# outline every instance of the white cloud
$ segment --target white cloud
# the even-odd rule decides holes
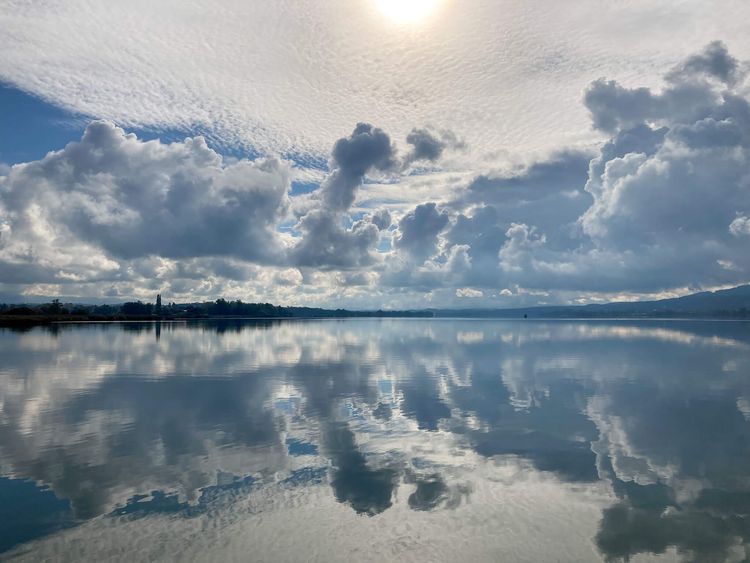
[[[481,290],[477,290],[472,288],[460,288],[456,290],[456,296],[460,298],[480,298],[484,296],[483,292]]]
[[[729,229],[732,235],[739,237],[745,235],[750,235],[750,218],[745,216],[739,216],[734,219],[730,225]]]
[[[581,90],[593,77],[606,76],[625,84],[655,85],[661,73],[683,57],[684,51],[722,36],[739,57],[750,57],[746,34],[750,8],[744,0],[723,1],[720,11],[713,3],[672,0],[656,3],[645,0],[625,2],[525,3],[483,0],[471,2],[443,0],[432,17],[414,27],[395,25],[381,14],[373,0],[335,0],[323,2],[280,2],[228,0],[222,3],[177,0],[92,3],[81,0],[48,3],[3,0],[0,12],[0,79],[71,110],[126,125],[193,129],[230,143],[240,142],[264,150],[326,154],[331,143],[362,119],[379,125],[401,141],[415,127],[431,124],[438,129],[450,129],[476,149],[477,156],[509,149],[523,154],[592,139],[585,110],[579,104]]]

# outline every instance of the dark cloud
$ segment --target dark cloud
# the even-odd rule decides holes
[[[644,123],[692,123],[721,110],[731,89],[741,77],[739,63],[727,53],[726,46],[719,41],[710,44],[700,53],[689,57],[665,76],[666,85],[662,92],[654,93],[648,88],[626,88],[612,80],[598,79],[588,88],[584,96],[584,103],[591,113],[594,127],[610,133]]]
[[[370,215],[370,221],[380,230],[386,230],[391,226],[392,222],[392,218],[390,212],[386,209],[379,209]]]
[[[47,269],[46,282],[119,277],[123,274],[123,263],[151,256],[179,259],[213,256],[270,264],[283,260],[283,248],[276,228],[288,205],[289,172],[287,165],[276,159],[226,162],[199,137],[169,144],[156,141],[144,142],[107,122],[93,122],[86,129],[81,141],[72,143],[38,161],[14,166],[6,177],[0,179],[0,222],[3,226],[0,241],[0,276],[11,280],[14,272],[32,262]]]
[[[370,266],[375,260],[374,251],[379,238],[379,228],[368,220],[357,221],[348,229],[342,226],[343,218],[337,213],[332,213],[325,209],[313,209],[299,221],[298,228],[303,234],[300,241],[291,252],[291,258],[294,264],[299,266],[341,269]]]
[[[395,150],[388,135],[383,130],[366,123],[359,123],[349,137],[340,139],[334,144],[331,157],[332,172],[321,186],[324,201],[328,210],[333,211],[345,211],[349,209],[354,201],[357,189],[362,183],[367,172],[371,170],[386,172],[394,169],[396,165],[395,156]]]
[[[453,132],[447,130],[443,131],[437,132],[430,128],[415,128],[407,135],[406,142],[413,147],[405,157],[402,166],[407,167],[417,161],[434,162],[438,161],[446,149],[452,149],[465,148],[465,144],[460,141]]]
[[[394,244],[396,248],[405,252],[419,262],[422,262],[436,251],[438,235],[447,225],[449,221],[449,214],[444,210],[438,210],[436,203],[431,202],[419,205],[403,217],[399,222],[399,228]]]
[[[594,127],[606,132],[615,132],[618,128],[634,125],[653,118],[657,113],[661,101],[653,95],[649,89],[644,87],[632,89],[627,89],[613,80],[598,79],[587,90],[584,97],[584,102],[592,117]]]
[[[445,147],[443,142],[426,129],[413,129],[407,137],[407,143],[413,146],[412,152],[410,154],[409,160],[422,160],[435,161],[440,157]]]
[[[384,283],[430,289],[444,285],[455,287],[496,287],[510,282],[501,267],[499,252],[507,240],[507,233],[512,225],[525,224],[534,225],[535,232],[549,233],[545,241],[558,251],[577,248],[581,243],[581,230],[576,221],[591,204],[591,197],[584,189],[591,155],[580,152],[562,152],[545,161],[533,164],[513,174],[492,176],[483,175],[475,178],[459,196],[440,210],[433,204],[420,205],[403,217],[393,245],[403,255],[403,260],[391,262],[391,270],[383,278]],[[432,257],[436,259],[429,269],[415,270],[410,263]],[[459,210],[452,218],[448,209]],[[441,246],[443,251],[435,256]]]
[[[387,172],[396,169],[395,150],[388,135],[381,130],[369,124],[359,123],[349,137],[340,139],[334,144],[331,160],[333,170],[321,186],[319,204],[302,216],[296,227],[303,235],[290,254],[291,264],[307,267],[343,269],[369,266],[376,261],[374,252],[379,240],[379,231],[390,226],[390,214],[384,209],[353,223],[348,229],[344,225],[346,219],[345,214],[354,202],[357,191],[362,184],[368,171]]]
[[[738,60],[730,55],[725,44],[720,41],[713,41],[702,52],[689,57],[666,76],[671,81],[676,82],[687,79],[691,80],[697,75],[713,77],[728,85],[734,85],[743,75]]]
[[[279,160],[243,161],[228,165],[199,138],[169,145],[153,142],[143,143],[107,122],[95,122],[88,126],[81,142],[68,145],[63,151],[49,155],[44,161],[20,167],[17,187],[20,191],[28,180],[23,195],[14,192],[4,198],[9,210],[19,211],[13,204],[28,205],[50,203],[46,198],[59,199],[55,207],[47,210],[57,226],[64,226],[84,240],[97,243],[114,256],[126,258],[154,255],[176,258],[216,255],[229,255],[260,262],[275,262],[280,249],[274,228],[284,211],[289,183],[286,167]],[[30,193],[46,186],[53,182],[56,189],[39,194]]]
[[[502,243],[503,236],[497,236],[499,230],[505,232],[512,223],[525,223],[535,225],[549,235],[552,244],[559,248],[569,248],[580,243],[576,236],[575,224],[579,216],[591,206],[591,196],[584,189],[591,155],[583,152],[561,152],[544,161],[534,163],[516,174],[495,177],[479,176],[471,182],[456,204],[464,208],[473,207],[468,211],[462,213],[448,236],[448,240],[460,244],[470,244],[473,257],[485,252],[496,255]]]

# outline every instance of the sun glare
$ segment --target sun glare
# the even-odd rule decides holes
[[[429,16],[435,9],[440,0],[374,0],[380,12],[393,21],[399,24],[411,24],[420,22]]]

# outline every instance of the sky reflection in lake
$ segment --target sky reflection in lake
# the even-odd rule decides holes
[[[523,322],[475,320],[354,320],[343,321],[237,322],[83,325],[0,332],[0,556],[34,560],[170,559],[275,561],[430,560],[594,561],[629,557],[633,560],[743,561],[750,552],[750,325],[732,322]]]

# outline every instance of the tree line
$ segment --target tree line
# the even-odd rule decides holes
[[[173,303],[163,304],[159,294],[154,303],[139,301],[130,301],[119,304],[81,304],[63,303],[57,298],[48,303],[38,305],[30,304],[15,305],[11,304],[0,304],[0,317],[26,319],[43,318],[59,320],[75,320],[166,319],[242,317],[253,318],[323,318],[356,317],[432,317],[432,313],[425,311],[354,311],[343,309],[329,309],[305,307],[291,307],[279,306],[268,303],[247,303],[240,300],[231,301],[221,298],[214,301],[195,303]]]

